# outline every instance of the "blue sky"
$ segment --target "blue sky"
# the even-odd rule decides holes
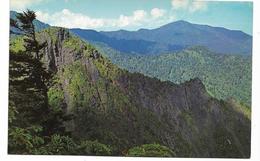
[[[52,25],[70,28],[79,28],[111,31],[112,30],[126,29],[127,30],[137,30],[141,28],[147,28],[152,29],[177,20],[185,20],[194,23],[211,25],[236,30],[242,30],[242,31],[252,35],[252,30],[253,6],[252,2],[238,2],[208,1],[176,0],[11,0],[11,10],[21,11],[27,8],[36,11],[38,19]]]

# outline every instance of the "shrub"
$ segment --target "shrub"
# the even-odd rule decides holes
[[[100,143],[97,141],[84,141],[79,145],[77,154],[84,155],[90,155],[103,156],[107,156],[112,154],[112,150],[107,145]]]
[[[142,157],[174,157],[175,155],[175,154],[172,150],[165,146],[163,146],[159,144],[144,144],[144,145],[137,147],[132,148],[128,150],[127,156]]]

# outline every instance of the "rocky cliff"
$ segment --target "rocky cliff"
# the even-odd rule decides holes
[[[174,84],[170,82],[162,82],[155,78],[150,78],[138,73],[130,73],[115,66],[98,51],[89,44],[81,40],[72,34],[68,30],[61,28],[49,28],[38,34],[38,39],[47,42],[47,46],[44,52],[45,56],[44,61],[47,68],[55,74],[55,79],[56,85],[50,89],[50,94],[56,94],[55,100],[57,105],[62,105],[67,112],[74,115],[74,119],[66,124],[68,131],[71,131],[74,138],[94,140],[110,145],[114,150],[115,155],[122,154],[130,147],[147,143],[159,143],[168,146],[175,152],[178,157],[250,157],[250,116],[245,114],[245,110],[243,106],[231,100],[227,101],[218,100],[210,96],[202,83],[199,79],[194,79],[179,85]]]

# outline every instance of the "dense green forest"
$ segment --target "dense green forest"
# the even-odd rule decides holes
[[[233,98],[245,104],[249,107],[251,106],[251,91],[252,69],[252,56],[234,55],[223,55],[214,53],[201,46],[195,47],[191,47],[181,52],[157,55],[138,55],[121,53],[100,43],[94,44],[114,63],[123,68],[131,72],[139,72],[151,77],[156,77],[163,81],[171,81],[178,84],[194,78],[200,78],[206,86],[208,92],[214,97],[221,99]]]
[[[19,22],[12,20],[10,25],[20,31],[24,35],[14,36],[10,39],[9,94],[8,154],[47,154],[82,155],[129,156],[182,157],[237,157],[248,158],[250,154],[250,145],[251,115],[247,107],[234,99],[230,99],[225,101],[216,99],[208,93],[203,83],[198,77],[180,84],[149,77],[139,73],[132,73],[118,67],[100,53],[96,48],[70,33],[67,29],[56,27],[50,27],[36,33],[33,23],[36,17],[34,12],[29,10],[17,16]]]
[[[10,33],[14,35],[10,41],[10,64],[9,68],[10,74],[9,109],[8,152],[11,154],[61,154],[88,155],[110,155],[145,156],[140,149],[132,149],[128,155],[127,149],[122,153],[114,149],[116,148],[98,142],[96,136],[93,141],[84,139],[89,134],[86,134],[81,140],[72,136],[70,131],[65,129],[66,122],[72,121],[73,115],[66,112],[64,105],[64,94],[61,90],[60,78],[55,75],[55,71],[46,68],[43,63],[44,59],[43,51],[47,45],[46,41],[42,42],[38,41],[42,35],[36,34],[33,22],[36,17],[34,12],[29,10],[17,15],[17,20],[11,19],[11,26],[16,29]],[[69,74],[76,77],[70,84],[68,91],[77,92],[77,83],[85,79],[82,71],[78,71],[80,66],[77,61],[76,63],[66,68],[64,74]],[[167,157],[174,156],[172,151],[166,147],[158,144],[147,144],[143,146],[147,149],[147,156],[160,156]],[[77,43],[78,39],[74,37],[64,43],[65,46],[78,48]],[[72,104],[78,108],[80,101],[77,100],[77,93],[74,93]],[[45,30],[43,33],[55,34],[56,30]],[[91,115],[95,116],[97,111],[88,111]],[[88,46],[87,54],[94,48]],[[14,36],[17,30],[21,36]],[[96,134],[94,129],[91,130],[92,135]],[[52,41],[57,41],[56,37],[52,37]],[[88,87],[94,90],[96,87]],[[98,121],[94,117],[93,122]],[[85,120],[92,124],[91,120]]]

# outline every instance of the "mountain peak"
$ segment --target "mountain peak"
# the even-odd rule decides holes
[[[175,21],[162,26],[160,28],[167,26],[172,26],[175,25],[173,26],[178,25],[191,25],[193,24],[189,22],[184,20],[177,20],[179,21]]]
[[[190,22],[183,20],[177,20],[179,21],[171,22],[176,24],[178,23],[181,24],[192,24]]]
[[[191,31],[195,28],[193,27],[197,25],[195,24],[193,24],[187,21],[181,20],[177,20],[179,21],[175,21],[164,25],[154,30],[160,31],[160,30],[164,32],[170,32],[174,31],[175,32],[179,30]]]
[[[98,39],[91,39],[92,37],[86,36],[90,34],[86,31],[79,34],[80,37],[89,39],[96,41],[100,41],[107,44],[111,47],[122,52],[128,53],[151,54],[155,54],[179,51],[185,48],[195,46],[203,46],[207,48],[215,53],[230,54],[232,53],[236,54],[249,55],[252,53],[252,36],[246,34],[240,31],[240,32],[223,28],[224,27],[215,27],[207,25],[198,24],[194,24],[184,20],[180,20],[167,24],[155,29],[140,29],[136,31],[129,31],[123,30],[104,32],[106,31],[100,32],[103,36]]]

